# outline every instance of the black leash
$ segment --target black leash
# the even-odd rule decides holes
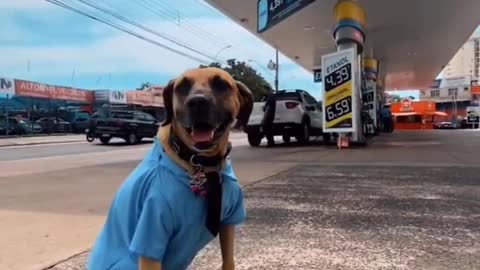
[[[207,206],[207,211],[206,226],[210,233],[215,237],[218,235],[220,228],[220,224],[222,204],[223,179],[220,174],[223,160],[229,155],[232,147],[230,143],[228,144],[226,153],[224,155],[210,156],[204,156],[188,147],[171,132],[170,133],[169,142],[172,148],[180,158],[188,162],[195,167],[195,171],[190,182],[190,186],[195,194],[206,198]]]

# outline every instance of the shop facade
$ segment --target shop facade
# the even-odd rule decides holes
[[[391,106],[391,110],[395,120],[395,130],[410,130],[433,129],[436,122],[446,121],[448,117],[447,113],[437,111],[436,107],[436,103],[432,101],[417,101],[415,102],[410,99],[405,99],[400,102],[392,103]]]
[[[135,110],[147,112],[162,122],[165,117],[165,113],[162,94],[163,88],[159,86],[153,86],[147,89],[139,91],[99,90],[92,91],[84,89],[52,85],[23,80],[0,77],[0,135],[21,135],[47,133],[68,133],[72,132],[83,133],[89,122],[91,115],[95,112],[108,113],[113,109]]]
[[[82,132],[88,121],[89,115],[94,112],[92,106],[94,99],[93,92],[83,89],[51,85],[23,80],[1,78],[0,82],[2,85],[2,90],[0,93],[0,135],[23,135],[45,133],[49,134],[54,133],[59,133]]]

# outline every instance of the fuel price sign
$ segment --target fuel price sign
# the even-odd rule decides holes
[[[324,132],[352,132],[356,131],[355,111],[356,107],[354,90],[355,84],[356,56],[356,49],[349,49],[322,56],[323,86],[323,128]]]

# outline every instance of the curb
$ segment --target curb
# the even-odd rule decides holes
[[[81,142],[85,140],[68,140],[66,141],[61,141],[41,142],[23,143],[14,143],[10,144],[0,145],[0,149],[2,148],[20,146],[31,146],[40,145],[59,144],[64,144],[66,143]]]

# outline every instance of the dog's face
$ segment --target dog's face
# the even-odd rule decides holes
[[[226,72],[217,68],[204,68],[191,70],[186,72],[176,79],[171,81],[163,91],[164,102],[167,115],[163,126],[172,124],[173,130],[180,139],[190,147],[202,151],[210,149],[216,145],[221,139],[227,136],[232,124],[236,118],[242,126],[247,123],[253,107],[253,96],[249,89],[241,83],[236,81]]]

